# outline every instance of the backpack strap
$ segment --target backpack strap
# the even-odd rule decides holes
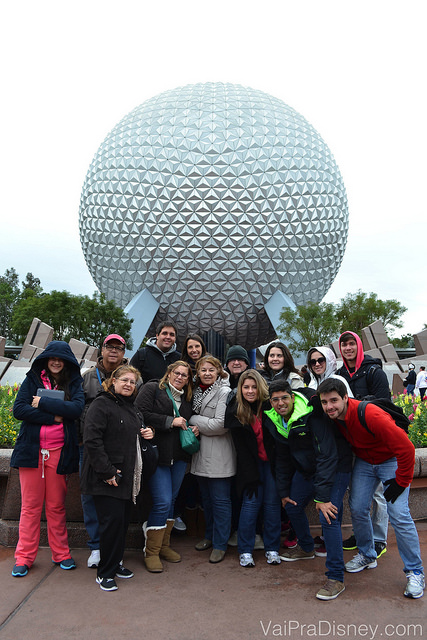
[[[368,403],[368,401],[360,401],[357,408],[357,413],[359,421],[366,430],[373,435],[374,435],[367,425],[365,413],[366,413],[366,407]]]

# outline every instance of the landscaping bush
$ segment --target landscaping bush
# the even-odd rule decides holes
[[[15,420],[13,416],[13,406],[19,387],[16,383],[13,387],[9,386],[0,386],[0,448],[13,448],[20,428],[20,421]]]

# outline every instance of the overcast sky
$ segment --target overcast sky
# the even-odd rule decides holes
[[[3,97],[0,104],[2,120],[2,239],[0,257],[0,274],[13,265],[22,279],[29,270],[40,279],[45,291],[66,289],[73,293],[92,294],[96,288],[84,262],[78,231],[79,198],[87,170],[100,143],[121,118],[139,104],[165,90],[198,82],[232,82],[264,91],[294,107],[319,131],[337,160],[347,191],[350,216],[349,238],[342,266],[325,300],[336,302],[348,292],[373,291],[383,298],[395,298],[407,307],[404,332],[418,332],[426,321],[427,240],[426,169],[426,5],[424,0],[294,1],[283,0],[258,2],[182,0],[161,2],[93,0],[68,2],[11,2],[2,12],[1,40]]]

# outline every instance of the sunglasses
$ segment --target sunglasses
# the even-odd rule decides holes
[[[309,363],[311,367],[315,366],[317,363],[322,364],[326,361],[326,358],[322,356],[323,357],[321,357],[317,359],[311,359]]]

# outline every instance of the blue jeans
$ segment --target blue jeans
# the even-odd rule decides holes
[[[98,518],[94,502],[92,495],[81,494],[81,501],[83,513],[85,527],[89,537],[87,544],[91,550],[100,550],[100,539]],[[79,445],[80,473],[81,474],[83,459],[84,445]]]
[[[337,472],[335,478],[330,495],[330,500],[338,509],[335,520],[330,518],[331,522],[328,524],[323,514],[319,511],[319,517],[322,528],[327,553],[326,564],[326,576],[330,579],[335,580],[344,581],[344,566],[341,528],[343,509],[343,499],[349,483],[351,474],[350,472],[346,473]]]
[[[292,479],[290,493],[289,497],[297,503],[296,505],[286,504],[286,510],[294,530],[298,539],[298,544],[304,551],[309,552],[314,550],[314,541],[310,532],[309,523],[305,511],[308,504],[314,497],[314,483],[312,478],[306,479],[299,471],[295,471]]]
[[[238,528],[238,549],[239,553],[252,553],[255,541],[257,517],[261,507],[263,507],[264,527],[263,534],[264,546],[266,551],[279,551],[280,543],[281,521],[281,502],[277,491],[276,484],[271,472],[270,463],[258,460],[259,472],[261,481],[257,489],[257,496],[249,497],[248,493],[245,489],[243,495]]]
[[[187,465],[185,461],[177,460],[170,466],[159,465],[149,481],[150,489],[152,500],[152,507],[148,518],[147,527],[156,527],[165,526],[167,519],[174,519],[174,504],[184,477]]]
[[[206,525],[204,537],[212,541],[214,549],[227,550],[228,539],[230,535],[231,519],[231,505],[230,490],[231,478],[212,478],[197,476],[201,495]]]
[[[368,559],[376,559],[372,523],[370,517],[370,506],[375,489],[379,481],[383,482],[394,477],[397,467],[396,457],[379,464],[373,465],[356,457],[352,475],[352,486],[350,498],[350,506],[354,532],[359,550]],[[404,571],[418,570],[423,571],[418,534],[409,510],[408,502],[409,488],[408,486],[394,503],[387,502],[387,509],[390,522],[394,529],[399,552],[404,565]]]

